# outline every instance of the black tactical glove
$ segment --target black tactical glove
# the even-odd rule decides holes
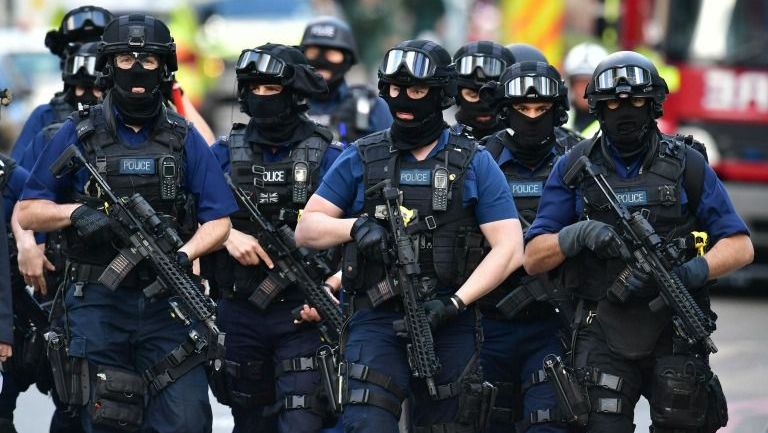
[[[558,239],[559,245],[561,250],[566,257],[572,257],[577,255],[585,248],[591,250],[599,257],[605,259],[622,257],[626,257],[630,254],[623,241],[611,226],[600,221],[588,220],[584,220],[565,227],[559,232]]]
[[[608,290],[608,299],[614,302],[624,303],[632,299],[646,299],[654,297],[658,294],[658,287],[651,275],[640,270],[627,266],[618,276],[615,282]]]
[[[385,228],[372,219],[367,216],[362,216],[356,220],[352,227],[350,234],[353,239],[356,243],[360,253],[368,258],[378,261],[382,261],[384,252],[387,248],[389,234]]]
[[[425,310],[427,318],[430,322],[430,326],[433,332],[437,330],[451,319],[455,317],[466,310],[466,306],[460,298],[455,294],[448,297],[442,297],[425,302],[423,306]]]
[[[186,252],[180,251],[176,251],[176,262],[187,274],[192,274],[192,270],[193,266]]]
[[[114,222],[111,218],[104,213],[91,208],[85,205],[82,205],[75,209],[70,216],[70,220],[73,226],[77,231],[80,237],[86,244],[93,245],[98,245],[110,242],[114,236],[112,229]]]
[[[709,275],[709,268],[707,263],[703,256],[698,256],[673,269],[673,271],[681,281],[684,286],[691,292],[695,292],[707,283]]]

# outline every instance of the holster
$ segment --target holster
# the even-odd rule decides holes
[[[68,406],[85,406],[90,397],[90,379],[87,359],[68,356],[65,338],[54,329],[45,334],[47,345],[47,355],[50,363],[52,376],[55,388],[61,402]]]
[[[543,363],[543,368],[548,380],[554,389],[557,402],[560,411],[566,423],[582,427],[586,427],[590,410],[590,401],[584,386],[580,384],[572,370],[566,367],[560,357],[550,354],[545,357]]]
[[[143,422],[144,400],[146,385],[141,375],[131,371],[105,366],[98,366],[94,379],[94,398],[88,409],[94,426],[107,426],[121,432],[133,432],[139,430]]]
[[[341,384],[339,380],[339,367],[336,356],[332,348],[326,346],[321,348],[315,358],[320,373],[324,391],[327,399],[329,411],[334,415],[339,416],[342,411],[342,403],[340,389]]]

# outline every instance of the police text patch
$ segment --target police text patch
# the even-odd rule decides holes
[[[635,191],[624,191],[616,192],[616,197],[619,202],[626,205],[630,206],[647,205],[647,192],[644,190],[637,190]]]
[[[151,175],[156,173],[156,161],[152,158],[121,158],[119,166],[119,174],[138,175]]]
[[[426,186],[431,185],[431,169],[415,169],[405,169],[401,170],[400,175],[400,184],[407,185],[415,185]]]
[[[510,181],[509,184],[513,197],[539,197],[542,195],[543,185],[543,181],[529,181],[531,182]]]
[[[275,169],[271,170],[266,168],[263,174],[263,179],[265,184],[283,184],[287,182],[286,169]]]

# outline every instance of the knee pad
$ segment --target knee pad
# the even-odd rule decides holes
[[[143,424],[144,399],[146,387],[142,376],[132,371],[106,366],[98,366],[93,380],[94,396],[88,408],[94,426],[102,426],[109,427],[121,432],[131,432],[138,431]]]
[[[711,375],[709,368],[702,360],[689,356],[677,355],[658,357],[654,370],[652,397],[650,403],[652,424],[660,429],[698,429],[705,425],[708,403],[708,380]]]
[[[208,372],[209,383],[212,393],[221,404],[233,407],[246,408],[254,408],[259,406],[270,405],[275,402],[274,384],[271,366],[261,360],[257,360],[243,363],[226,360],[218,371],[209,367]],[[265,368],[270,371],[264,372]]]

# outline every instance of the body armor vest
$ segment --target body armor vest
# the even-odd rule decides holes
[[[135,147],[124,146],[117,137],[115,119],[108,97],[104,103],[80,112],[80,120],[76,127],[78,138],[84,149],[84,154],[106,180],[117,197],[129,197],[135,193],[141,194],[158,213],[171,220],[183,239],[188,238],[196,230],[196,220],[191,195],[186,194],[183,184],[184,146],[189,126],[186,120],[175,112],[163,109],[153,128],[147,141]],[[116,253],[106,254],[102,251],[87,250],[67,240],[67,255],[75,261],[97,264],[108,263]],[[102,206],[101,193],[96,183],[89,179],[82,194],[75,194],[74,200],[96,207]]]
[[[564,173],[580,155],[587,155],[596,170],[604,175],[621,202],[632,212],[642,210],[647,213],[646,217],[660,236],[668,241],[687,234],[696,227],[695,213],[682,203],[686,162],[688,154],[696,151],[670,136],[662,136],[653,140],[637,176],[627,179],[620,178],[615,172],[613,159],[600,139],[583,141],[571,153]],[[590,252],[583,252],[570,264],[577,268],[580,275],[577,296],[590,300],[598,300],[604,297],[608,288],[625,265],[621,258],[605,261],[599,260]],[[615,227],[619,225],[617,218],[595,183],[589,177],[583,177],[575,187],[579,190],[585,218],[604,222]]]
[[[312,112],[311,107],[308,114],[310,118],[327,127],[333,132],[334,139],[344,144],[349,144],[361,137],[367,135],[371,132],[370,115],[377,101],[377,92],[367,86],[361,85],[349,86],[349,92],[332,113],[325,114]]]
[[[556,144],[554,148],[558,155],[547,155],[549,161],[541,165],[529,176],[521,175],[511,160],[500,166],[509,185],[524,233],[535,220],[544,185],[553,167],[564,147]],[[485,316],[497,317],[496,304],[519,285],[522,279],[526,274],[523,269],[518,269],[498,287],[477,302]],[[492,156],[494,160],[498,162],[504,148],[512,148],[511,135],[505,129],[485,139],[482,143]],[[544,305],[539,305],[535,308],[552,310]]]
[[[295,229],[299,212],[320,183],[321,164],[325,154],[332,141],[332,133],[327,129],[318,125],[313,135],[295,145],[291,150],[289,156],[278,162],[265,163],[263,153],[270,150],[260,145],[250,142],[245,138],[246,124],[235,124],[228,138],[231,177],[234,184],[242,188],[252,199],[264,216],[277,226],[285,224]],[[242,266],[228,255],[228,262],[234,266],[233,280],[217,282],[221,290],[235,290],[239,296],[248,296],[266,276],[266,268],[262,266]],[[244,233],[255,234],[258,229],[256,224],[251,221],[247,212],[241,208],[231,216],[233,227]]]
[[[51,99],[49,103],[51,107],[54,117],[53,123],[57,123],[62,124],[69,117],[72,112],[76,110],[76,107],[73,107],[70,103],[65,100],[63,93],[59,93]]]
[[[414,239],[423,276],[437,280],[439,290],[455,290],[464,282],[481,261],[483,237],[476,220],[473,206],[465,208],[463,202],[464,179],[477,147],[477,143],[463,136],[451,133],[444,148],[433,157],[422,161],[404,161],[401,152],[392,148],[389,129],[358,140],[358,151],[365,166],[364,182],[365,190],[388,178],[402,191],[402,206],[417,212],[417,220],[409,222],[407,231]],[[353,290],[366,290],[384,279],[384,269],[380,263],[363,263]],[[369,215],[380,217],[386,216],[383,200],[379,197],[365,197],[363,209]],[[436,173],[443,173],[446,183],[436,182]]]

